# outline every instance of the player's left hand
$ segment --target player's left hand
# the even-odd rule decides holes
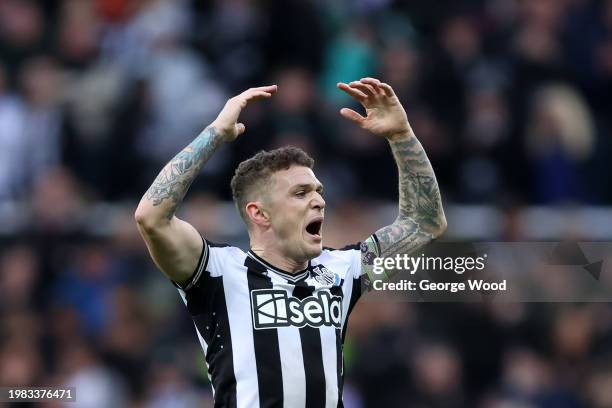
[[[339,113],[346,118],[353,121],[361,127],[375,134],[386,138],[390,140],[408,135],[411,131],[410,126],[405,111],[390,85],[373,78],[363,78],[359,81],[353,81],[348,84],[344,83],[338,83],[338,88],[345,92],[362,104],[366,111],[365,117],[351,109],[347,108],[342,108]]]

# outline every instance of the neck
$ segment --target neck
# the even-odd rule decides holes
[[[264,260],[275,267],[289,273],[297,273],[302,271],[308,267],[308,261],[299,262],[287,257],[282,255],[275,251],[269,248],[260,247],[252,244],[251,251]]]

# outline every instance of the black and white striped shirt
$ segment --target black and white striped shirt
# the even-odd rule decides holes
[[[247,253],[236,247],[215,245],[205,242],[198,266],[190,282],[179,291],[194,321],[200,342],[204,351],[213,388],[215,407],[288,407],[329,408],[342,406],[343,372],[343,345],[347,319],[361,292],[361,259],[359,245],[338,250],[324,249],[321,255],[311,260],[305,271],[290,274],[272,266],[251,251]]]

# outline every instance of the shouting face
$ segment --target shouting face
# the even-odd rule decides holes
[[[322,186],[310,168],[301,166],[293,166],[288,169],[276,172],[272,175],[268,189],[269,193],[266,207],[270,217],[270,227],[274,236],[279,250],[286,256],[299,262],[307,261],[319,255],[322,250],[322,227],[324,215],[325,202],[322,196]]]

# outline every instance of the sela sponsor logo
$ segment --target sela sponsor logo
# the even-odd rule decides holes
[[[251,305],[253,317],[253,324],[255,329],[266,329],[293,326],[301,328],[307,325],[313,327],[332,326],[340,329],[342,316],[342,299],[338,296],[333,296],[327,291],[320,291],[314,296],[310,296],[301,300],[297,298],[288,296],[286,291],[274,289],[259,289],[251,291]]]

